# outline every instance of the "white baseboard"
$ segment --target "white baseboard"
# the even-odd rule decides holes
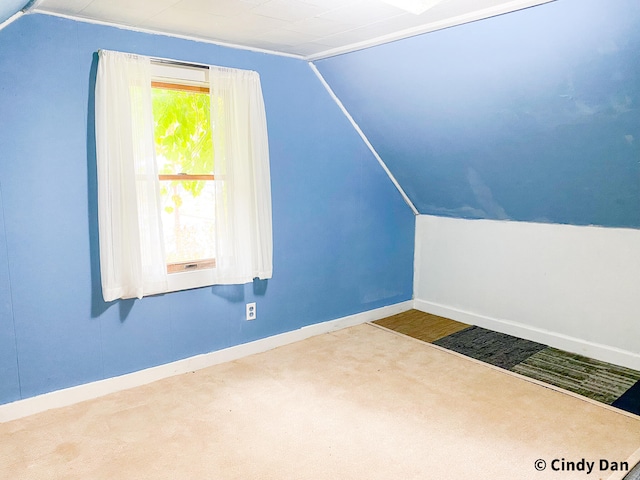
[[[448,318],[465,323],[478,326],[551,346],[560,349],[624,367],[640,370],[640,355],[636,353],[554,332],[507,320],[494,318],[427,301],[416,299],[414,303],[414,308],[421,311]]]
[[[0,423],[21,418],[55,408],[59,408],[153,382],[165,378],[209,367],[218,364],[230,361],[292,343],[314,336],[373,321],[406,311],[413,308],[413,300],[392,305],[316,324],[251,342],[204,354],[120,376],[97,381],[52,392],[2,405],[0,405]]]

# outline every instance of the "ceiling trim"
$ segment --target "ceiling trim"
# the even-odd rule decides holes
[[[513,0],[513,1],[488,8],[478,10],[440,21],[430,23],[385,35],[370,40],[354,43],[346,46],[331,49],[305,57],[306,61],[315,61],[383,44],[422,34],[484,19],[552,2],[557,0]]]
[[[6,27],[37,6],[42,0],[29,0],[23,7],[8,18],[2,22],[0,22],[0,31]]]
[[[365,134],[356,122],[320,72],[317,67],[313,62],[308,62],[309,66],[334,101],[348,120],[359,135],[385,172],[400,194],[412,211],[414,215],[419,215],[419,212],[413,203],[394,176],[368,139]]]
[[[158,35],[216,45],[219,46],[249,51],[258,53],[262,53],[302,60],[307,59],[304,56],[254,47],[207,39],[202,37],[178,34],[152,29],[147,29],[111,22],[109,22],[53,12],[37,8],[30,11],[29,14],[35,13],[68,19],[84,23],[113,27],[120,29],[149,34]]]
[[[24,15],[24,11],[18,11],[4,21],[0,23],[0,30],[4,29],[6,27]]]
[[[72,15],[48,11],[39,7],[40,0],[31,0],[28,4],[29,10],[20,12],[0,26],[3,27],[25,14],[35,13],[59,17],[85,23],[108,26],[126,30],[149,34],[160,35],[243,50],[274,55],[308,61],[315,61],[356,51],[422,34],[484,19],[552,2],[557,0],[514,0],[488,8],[476,10],[462,15],[402,30],[368,40],[354,43],[341,47],[331,48],[315,54],[307,55],[294,54],[205,38],[200,36],[179,34],[153,29],[137,27]]]

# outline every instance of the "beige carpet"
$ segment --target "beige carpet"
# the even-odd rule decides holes
[[[625,462],[640,446],[640,418],[541,386],[505,372],[373,325],[363,325],[310,339],[250,357],[68,407],[0,425],[0,479],[330,479],[347,480],[463,479],[522,480],[609,478],[610,472],[551,472],[552,459]],[[545,460],[548,468],[540,473],[533,467],[537,459]]]

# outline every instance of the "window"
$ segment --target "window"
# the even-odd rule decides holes
[[[161,212],[168,274],[215,267],[215,189],[213,169],[214,154],[210,118],[210,90],[208,84],[189,82],[180,78],[160,79],[151,82],[154,125],[154,140],[162,207]]]
[[[259,78],[256,72],[218,67],[187,66],[136,55],[100,50],[96,83],[96,152],[98,167],[98,205],[101,278],[104,300],[137,297],[208,285],[246,283],[255,278],[270,278],[272,269],[271,196],[266,119]]]

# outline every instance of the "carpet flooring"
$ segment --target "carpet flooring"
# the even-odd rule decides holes
[[[512,370],[523,375],[542,381],[608,404],[612,404],[635,384],[640,378],[640,372],[599,361],[553,348],[546,348],[514,366]]]
[[[439,346],[473,358],[564,389],[640,416],[640,371],[633,370],[549,347],[545,345],[415,310],[410,311],[374,322],[384,327]]]
[[[474,326],[450,335],[446,336],[435,341],[433,343],[448,349],[505,369],[510,369],[547,347],[541,344]]]
[[[122,479],[151,480],[423,480],[489,479],[494,480],[621,480],[636,463],[640,454],[640,418],[591,400],[547,388],[504,370],[374,325],[364,324],[311,338],[261,353],[63,408],[0,424],[0,478],[15,480],[105,480]],[[584,460],[597,463],[600,458],[629,466],[624,470],[554,471],[553,465]]]

